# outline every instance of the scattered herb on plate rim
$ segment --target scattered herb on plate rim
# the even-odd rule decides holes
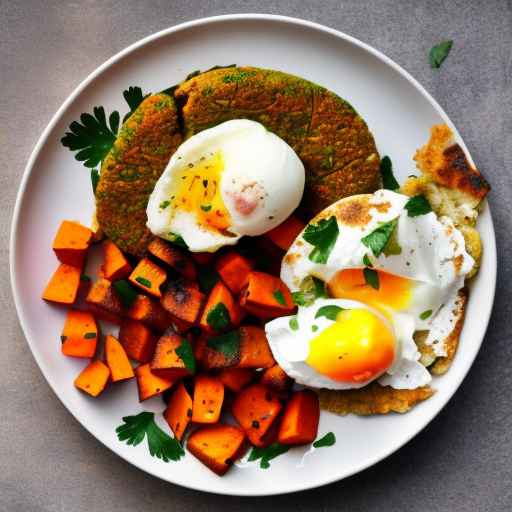
[[[250,453],[248,458],[248,462],[260,460],[260,468],[264,469],[268,469],[270,465],[269,461],[287,452],[290,448],[290,446],[279,444],[281,443],[276,442],[264,448],[253,447]]]
[[[335,434],[332,432],[328,432],[322,437],[313,442],[312,445],[314,448],[327,447],[331,446],[335,444],[336,440]]]
[[[432,69],[439,69],[450,52],[453,45],[453,40],[446,40],[432,47],[429,53],[429,61]]]
[[[144,95],[141,88],[137,86],[130,86],[129,88],[123,91],[123,96],[129,107],[130,111],[122,118],[124,123],[132,113],[137,109],[144,99],[151,94]]]

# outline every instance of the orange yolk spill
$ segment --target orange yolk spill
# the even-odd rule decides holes
[[[367,284],[363,273],[363,269],[344,269],[336,274],[327,285],[331,296],[337,298],[344,299],[348,299],[361,302],[375,308],[387,315],[389,314],[390,310],[399,311],[406,309],[410,304],[412,297],[413,282],[409,279],[391,274],[380,270],[376,270],[379,278],[379,288],[375,289],[371,285]]]
[[[220,187],[222,173],[224,169],[224,165],[221,153],[217,152],[194,163],[188,163],[184,167],[174,174],[170,200],[173,210],[193,213],[197,220],[198,224],[211,230],[222,232],[228,229],[231,225],[230,215],[223,202]]]
[[[336,321],[322,332],[310,342],[310,350],[306,362],[320,373],[334,380],[349,383],[360,383],[368,381],[377,377],[386,371],[392,364],[395,356],[395,338],[389,327],[384,321],[369,310],[361,309],[342,310],[337,316]]]

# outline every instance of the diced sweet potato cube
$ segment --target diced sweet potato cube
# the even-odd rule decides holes
[[[260,382],[265,385],[274,390],[279,391],[284,391],[288,390],[291,386],[293,381],[284,371],[277,363],[275,365],[263,371],[261,377]]]
[[[96,282],[93,283],[87,295],[85,300],[90,310],[98,317],[110,322],[118,324],[120,323],[123,312],[122,304],[110,281],[100,277]]]
[[[205,369],[218,369],[236,366],[239,362],[240,358],[240,337],[238,331],[231,331],[222,335],[214,336],[204,334],[198,338],[195,348],[196,358]],[[227,351],[219,347],[219,343],[223,346],[228,346]]]
[[[266,273],[253,271],[248,275],[247,285],[244,289],[241,295],[241,302],[242,307],[252,314],[264,319],[292,314],[295,309],[291,293],[285,283],[279,278]]]
[[[128,317],[142,322],[149,327],[157,331],[162,332],[166,330],[172,323],[172,319],[168,312],[164,310],[160,303],[156,300],[145,295],[139,294],[131,305],[126,314]]]
[[[129,276],[132,270],[131,266],[126,258],[119,248],[110,240],[105,240],[103,243],[103,248],[104,258],[103,263],[100,269],[100,276],[112,281],[123,279]]]
[[[213,288],[208,298],[199,324],[202,330],[211,333],[220,332],[239,325],[243,317],[243,312],[239,305],[235,300],[229,289],[223,282],[219,281]]]
[[[119,340],[127,353],[128,357],[142,363],[149,362],[152,357],[156,344],[157,338],[150,330],[150,329],[141,322],[129,319],[123,319],[119,331]]]
[[[272,355],[264,329],[257,326],[246,325],[239,328],[240,338],[240,359],[238,365],[241,368],[269,368],[276,364]]]
[[[192,281],[196,279],[197,275],[196,269],[194,263],[191,258],[186,255],[177,247],[168,243],[160,238],[154,238],[148,247],[148,252],[171,267],[187,279]]]
[[[105,339],[105,359],[111,373],[111,380],[114,382],[125,380],[134,377],[134,372],[125,350],[119,341],[113,335],[107,335]]]
[[[177,319],[192,325],[198,320],[202,307],[204,299],[204,295],[198,290],[196,283],[183,280],[177,280],[169,283],[166,290],[163,295],[161,302],[162,306],[172,315]]]
[[[245,388],[237,394],[232,405],[232,411],[233,415],[245,432],[248,438],[253,445],[259,447],[265,446],[269,441],[267,434],[272,424],[281,410],[282,406],[278,398],[274,392],[265,386],[258,383]]]
[[[296,445],[307,444],[313,442],[317,435],[320,411],[318,395],[312,390],[305,389],[294,393],[286,405],[280,426],[278,436],[278,440],[281,444],[290,445]]]
[[[205,265],[209,265],[215,257],[214,253],[203,252],[201,253],[191,253],[191,257],[193,258],[196,263],[202,266]]]
[[[219,424],[201,427],[194,431],[189,437],[187,441],[187,449],[211,470],[220,476],[224,475],[231,466],[243,453],[243,448],[245,436],[243,430],[233,425]]]
[[[92,358],[96,351],[98,336],[98,327],[94,317],[90,312],[69,309],[67,313],[66,319],[62,333],[61,338],[62,343],[61,347],[62,353],[68,356],[88,358]]]
[[[226,368],[221,370],[219,374],[219,378],[223,383],[226,388],[234,392],[238,392],[252,381],[254,377],[255,373],[252,369],[246,368]]]
[[[94,397],[97,397],[106,387],[110,374],[109,368],[102,362],[98,360],[95,360],[88,365],[78,376],[73,383],[77,388]]]
[[[228,252],[220,257],[216,262],[216,269],[224,283],[225,283],[234,295],[237,295],[247,282],[249,274],[253,268],[253,264],[247,259],[235,252]]]
[[[87,252],[93,237],[93,232],[89,229],[79,223],[65,220],[61,224],[53,242],[53,249],[57,257],[61,262],[82,269]]]
[[[287,251],[294,241],[304,228],[305,224],[295,216],[291,214],[291,216],[275,228],[264,235],[280,248],[285,251]]]
[[[172,393],[166,409],[164,412],[164,417],[169,425],[175,436],[180,441],[192,417],[192,399],[186,389],[182,382],[180,382]]]
[[[71,305],[75,302],[80,284],[81,269],[64,263],[61,263],[51,278],[42,296],[45,300],[61,304]]]
[[[219,419],[224,397],[224,386],[218,377],[203,374],[195,376],[194,383],[194,390],[192,412],[192,421],[198,423],[216,423]]]
[[[162,377],[152,373],[149,364],[143,364],[134,369],[137,383],[139,399],[140,402],[162,393],[174,385],[175,380]]]
[[[134,285],[154,296],[160,298],[162,295],[160,289],[161,285],[167,280],[167,272],[147,258],[142,258],[129,276],[129,281]]]
[[[191,374],[191,370],[187,368],[182,358],[176,353],[176,349],[180,348],[184,339],[185,338],[170,329],[160,337],[157,343],[150,366],[153,373],[170,379],[177,379]]]

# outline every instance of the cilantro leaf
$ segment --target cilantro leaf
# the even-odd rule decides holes
[[[190,343],[187,339],[183,338],[180,346],[176,348],[175,352],[182,360],[186,367],[191,373],[195,373],[196,367],[196,363],[192,347]]]
[[[139,276],[138,275],[135,279],[135,281],[136,281],[143,286],[149,288],[151,288],[152,284],[151,281],[143,277]]]
[[[231,321],[229,312],[227,308],[223,302],[219,302],[208,312],[206,320],[209,326],[214,330],[219,331],[228,327]]]
[[[315,263],[325,264],[338,238],[339,230],[336,218],[333,216],[328,219],[322,219],[316,224],[309,224],[304,231],[303,238],[314,247],[313,251],[309,254],[309,259]]]
[[[295,304],[299,306],[309,306],[318,298],[326,298],[328,297],[325,286],[325,284],[322,280],[311,276],[305,279],[304,279],[300,286],[301,290],[297,292],[292,292],[292,298]]]
[[[392,161],[388,156],[384,156],[380,163],[380,171],[382,179],[383,184],[383,188],[394,191],[399,189],[399,184],[396,179],[393,173],[392,165]]]
[[[292,316],[294,317],[290,318],[289,323],[290,329],[294,331],[298,330],[299,326],[297,317],[296,316]]]
[[[202,205],[200,206],[201,210],[203,210],[205,212],[209,212],[211,210],[212,206],[208,204],[209,205]]]
[[[405,205],[409,217],[414,217],[427,214],[431,212],[432,210],[430,203],[424,195],[417,195],[410,198]]]
[[[377,257],[382,253],[392,234],[398,222],[398,217],[392,221],[380,224],[378,227],[366,236],[361,239],[361,242],[366,246],[372,250],[373,254]]]
[[[96,193],[96,189],[100,178],[99,171],[96,169],[91,169],[91,175],[90,173],[92,187],[94,195]]]
[[[270,467],[269,461],[287,452],[291,447],[276,442],[264,448],[253,447],[250,454],[248,458],[248,462],[260,460],[260,468],[265,469]]]
[[[394,255],[398,255],[402,253],[402,248],[399,243],[398,238],[398,221],[395,225],[387,242],[383,249],[383,254],[386,256]]]
[[[123,423],[117,427],[116,431],[119,441],[126,441],[127,445],[138,446],[147,436],[147,441],[150,454],[166,462],[179,460],[184,455],[184,451],[179,441],[165,433],[154,421],[154,413],[145,411],[137,415],[122,417]]]
[[[324,317],[330,320],[335,321],[337,316],[339,312],[344,310],[344,308],[334,305],[327,305],[318,309],[318,310],[315,316],[315,320],[317,318]]]
[[[367,253],[363,257],[363,264],[368,267],[373,267],[373,265]]]
[[[336,440],[335,434],[333,432],[329,432],[322,437],[323,438],[318,439],[312,444],[314,448],[327,447],[331,446],[335,444]]]
[[[93,109],[94,116],[88,113],[82,113],[80,117],[80,122],[74,121],[70,124],[69,129],[61,139],[61,143],[72,151],[78,151],[75,156],[76,160],[83,162],[86,167],[93,168],[97,166],[105,157],[112,147],[116,138],[119,125],[119,114],[116,110],[110,114],[108,124],[106,118],[104,108],[100,106]]]
[[[281,290],[275,290],[273,294],[274,297],[279,304],[283,306],[286,306],[286,302],[283,293],[282,294]]]
[[[128,308],[133,304],[137,297],[137,292],[127,280],[118,280],[113,282],[113,286],[123,305]]]
[[[188,247],[186,243],[183,238],[179,235],[171,232],[168,233],[168,238],[170,242],[178,246],[188,250]]]
[[[221,335],[208,338],[207,342],[207,346],[223,354],[228,358],[232,358],[238,354],[240,349],[240,333],[236,330]]]
[[[164,209],[165,209],[171,204],[169,200],[164,200],[159,204],[159,208],[163,210]]]
[[[432,47],[429,53],[429,61],[432,69],[436,69],[440,68],[442,64],[447,57],[453,45],[453,40],[448,40],[440,43]]]
[[[420,318],[421,320],[425,320],[429,318],[432,314],[434,312],[431,310],[426,310],[420,314]]]
[[[142,102],[150,94],[143,95],[141,88],[137,86],[133,87],[131,85],[128,89],[123,91],[123,96],[128,104],[130,111],[122,118],[124,123],[128,117],[135,111]]]
[[[378,272],[373,269],[369,268],[365,268],[363,269],[363,273],[365,280],[365,282],[373,288],[377,290],[379,289],[380,285],[379,277]]]

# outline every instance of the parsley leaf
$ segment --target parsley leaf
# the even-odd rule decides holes
[[[298,330],[299,326],[297,317],[296,316],[292,316],[294,317],[290,318],[289,323],[290,329],[294,331]]]
[[[135,278],[135,282],[136,281],[143,286],[149,288],[151,288],[152,284],[151,281],[143,277],[139,276],[138,276],[136,277]]]
[[[179,460],[184,455],[184,451],[179,441],[165,433],[154,421],[154,413],[145,411],[137,415],[122,417],[123,423],[115,429],[119,440],[124,441],[129,445],[138,446],[147,436],[147,441],[150,454],[166,462]]]
[[[212,206],[210,205],[201,205],[200,207],[202,211],[207,212],[209,212],[211,210]]]
[[[61,143],[72,151],[78,151],[75,156],[76,160],[83,162],[86,167],[93,168],[97,166],[105,157],[112,147],[116,138],[119,125],[119,114],[116,110],[110,114],[108,124],[107,123],[104,108],[100,106],[93,109],[94,115],[87,113],[82,113],[80,117],[80,122],[74,121],[70,124],[69,129],[61,139]]]
[[[164,200],[159,204],[159,208],[163,210],[164,209],[165,209],[171,204],[169,200]]]
[[[128,308],[133,304],[137,297],[137,293],[135,290],[127,280],[119,280],[113,282],[113,286],[123,305]]]
[[[223,354],[228,358],[232,358],[238,354],[240,349],[240,337],[239,332],[235,330],[218,336],[213,337],[209,337],[207,342],[207,346]]]
[[[260,460],[260,468],[265,469],[270,467],[269,461],[287,452],[290,447],[276,442],[264,448],[253,447],[250,454],[248,458],[248,462]]]
[[[318,309],[318,310],[315,316],[315,320],[317,318],[324,317],[330,320],[335,321],[338,313],[344,310],[344,308],[334,305],[327,305]]]
[[[279,304],[283,306],[286,306],[286,302],[283,293],[282,294],[281,290],[275,290],[273,294],[274,297]]]
[[[383,188],[386,189],[395,191],[395,190],[399,189],[399,184],[394,176],[392,166],[392,161],[388,156],[384,156],[380,163],[380,171],[382,179],[383,184]]]
[[[183,338],[180,346],[175,349],[176,354],[181,358],[186,367],[191,373],[195,373],[196,367],[196,363],[192,347],[190,343],[187,339]]]
[[[94,195],[96,193],[96,189],[100,178],[99,171],[96,169],[91,169],[90,178],[91,176],[91,182]]]
[[[379,289],[380,285],[378,272],[373,269],[369,268],[365,268],[363,269],[363,273],[365,280],[365,282],[373,288],[377,290]]]
[[[377,257],[382,253],[391,236],[391,235],[397,224],[398,218],[392,220],[392,221],[380,224],[378,227],[366,236],[361,239],[361,242],[372,250],[373,254]]]
[[[434,312],[431,310],[426,310],[420,314],[420,318],[421,320],[425,320],[429,318],[432,314]]]
[[[304,231],[303,238],[314,247],[313,251],[309,254],[309,259],[315,263],[325,264],[338,238],[339,230],[336,218],[333,216],[328,219],[322,219],[316,224],[309,224]]]
[[[168,234],[168,240],[172,243],[178,246],[188,250],[188,247],[186,243],[183,238],[180,235],[170,232]]]
[[[427,214],[431,212],[432,210],[430,203],[424,195],[417,195],[410,198],[405,205],[409,217],[414,217]]]
[[[223,302],[219,302],[208,312],[206,320],[209,326],[214,330],[219,331],[228,327],[231,321],[229,312],[227,308]]]
[[[324,282],[317,278],[310,276],[303,280],[300,287],[302,291],[294,292],[292,294],[292,298],[295,304],[299,306],[309,306],[318,298],[327,298],[327,294]]]
[[[432,47],[429,53],[429,59],[432,69],[436,69],[440,68],[442,64],[447,57],[453,45],[453,40],[448,40],[440,43]]]
[[[335,434],[332,432],[328,432],[330,433],[325,434],[322,438],[318,439],[312,444],[314,448],[327,447],[331,446],[335,444],[336,440]]]
[[[124,123],[128,117],[135,111],[142,102],[150,94],[143,95],[141,88],[137,86],[133,87],[131,85],[128,89],[123,91],[123,96],[131,110],[122,118]]]
[[[363,264],[368,267],[373,267],[373,265],[368,255],[366,253],[363,257]]]

